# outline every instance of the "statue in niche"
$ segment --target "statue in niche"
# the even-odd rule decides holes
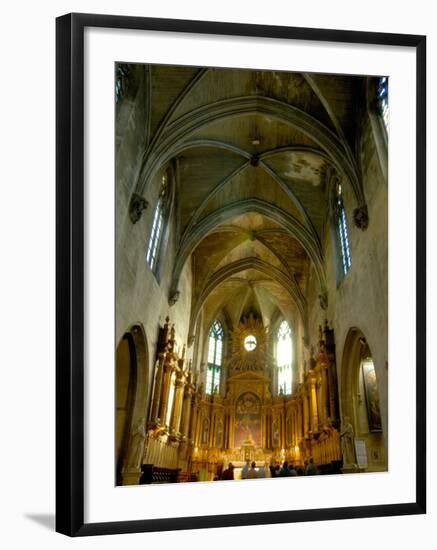
[[[139,468],[142,462],[146,435],[145,419],[143,416],[136,424],[131,436],[129,457],[128,460],[128,467],[133,468]]]
[[[356,463],[355,457],[354,438],[354,430],[349,418],[350,417],[345,416],[343,421],[342,430],[340,434],[341,448],[343,456],[343,465],[352,465]]]

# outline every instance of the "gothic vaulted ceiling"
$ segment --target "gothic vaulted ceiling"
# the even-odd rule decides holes
[[[327,217],[327,182],[334,172],[350,185],[358,205],[362,198],[354,152],[356,128],[356,98],[362,89],[362,78],[347,76],[188,67],[149,66],[150,104],[149,147],[143,174],[144,182],[170,162],[178,165],[176,212],[179,243],[173,279],[173,292],[177,291],[180,274],[186,262],[191,262],[193,271],[193,293],[191,329],[194,333],[197,315],[202,311],[207,325],[220,312],[235,326],[244,312],[253,309],[259,313],[266,327],[279,312],[290,320],[305,320],[307,287],[312,265],[322,293],[325,287],[322,245]]]

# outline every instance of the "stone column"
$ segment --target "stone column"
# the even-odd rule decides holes
[[[159,410],[162,388],[163,372],[163,368],[165,353],[159,353],[155,368],[155,375],[152,402],[149,419],[152,424],[157,424],[160,419],[159,414]]]

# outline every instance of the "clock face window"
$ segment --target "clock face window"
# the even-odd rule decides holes
[[[252,351],[256,348],[257,344],[256,338],[252,335],[248,335],[244,340],[244,346],[247,351]]]

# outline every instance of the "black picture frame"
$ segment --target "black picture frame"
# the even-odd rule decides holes
[[[214,22],[86,14],[68,14],[56,19],[56,122],[57,144],[56,153],[57,207],[56,268],[56,396],[56,531],[71,536],[78,536],[249,525],[418,514],[426,512],[426,281],[426,40],[425,36]],[[416,230],[416,328],[416,498],[414,502],[380,505],[190,517],[181,517],[100,523],[84,523],[84,237],[84,31],[85,27],[166,31],[170,32],[287,39],[406,47],[415,49],[417,65],[416,84]]]

